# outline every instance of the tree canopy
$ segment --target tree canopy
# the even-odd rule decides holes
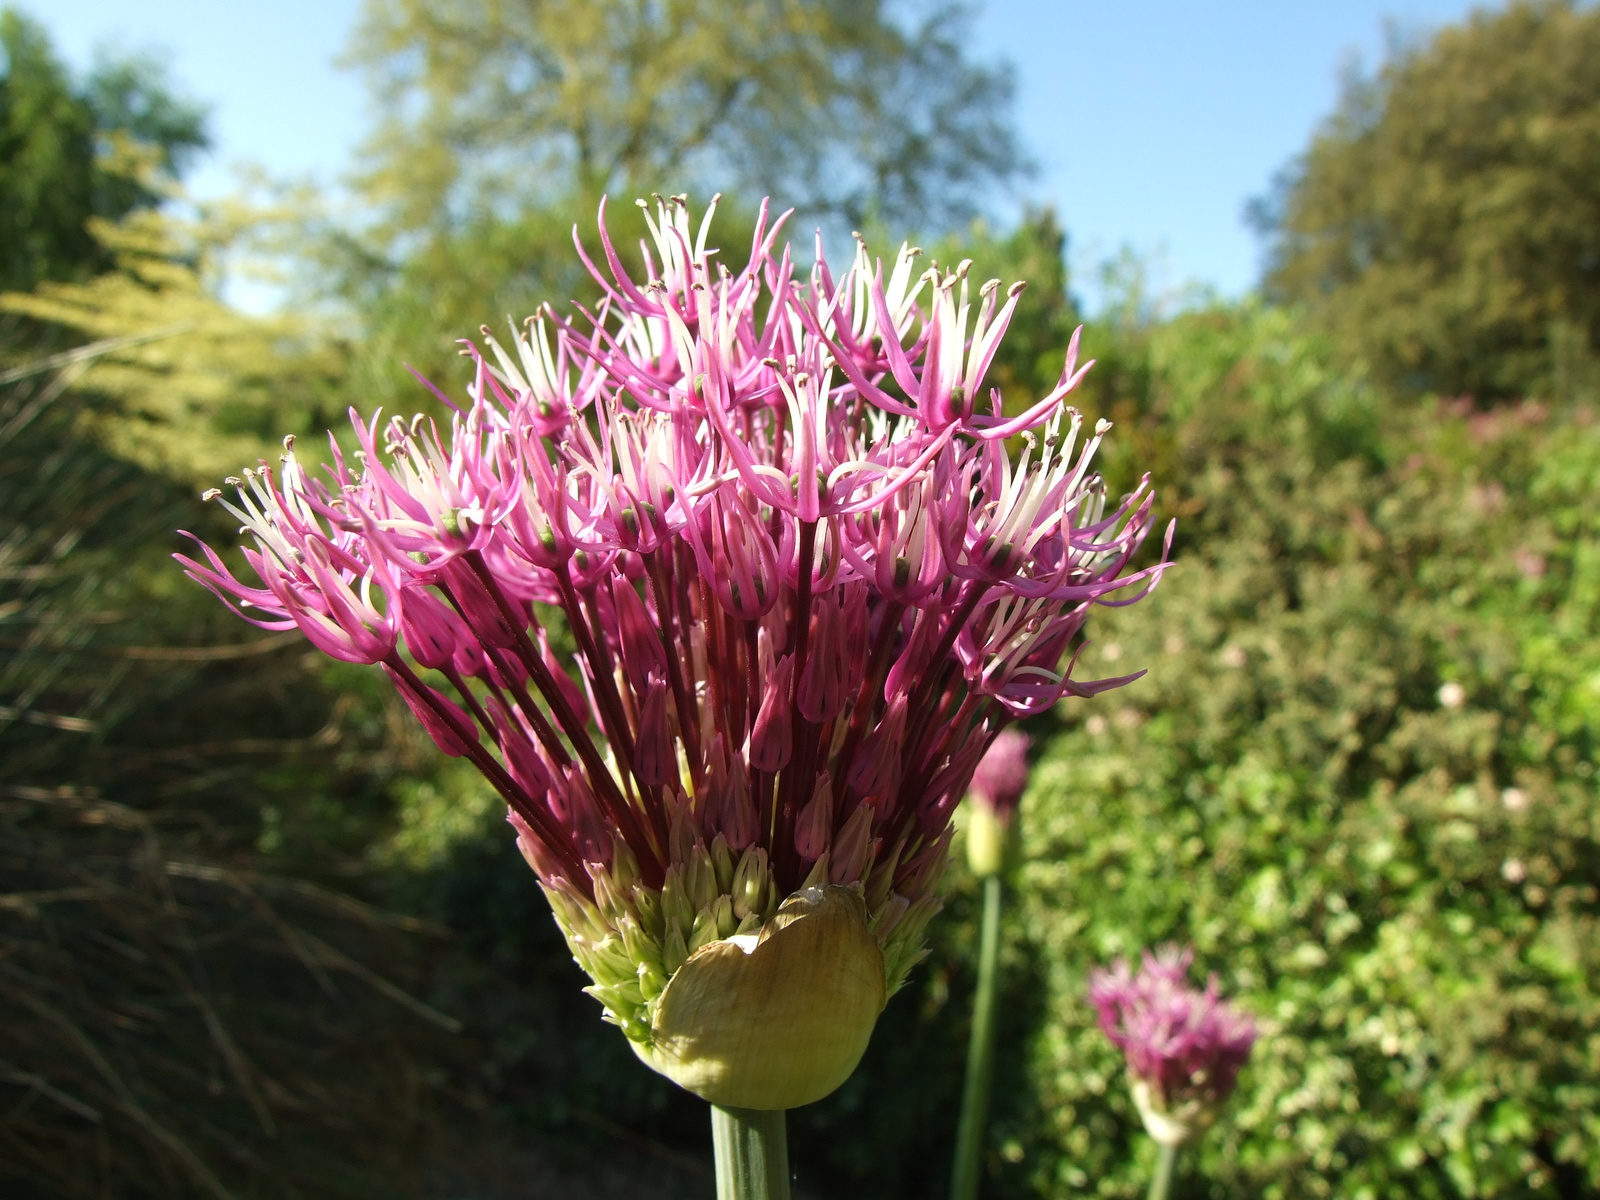
[[[1600,343],[1600,9],[1560,0],[1540,0],[1482,12],[1422,43],[1394,51],[1374,78],[1351,77],[1340,106],[1282,182],[1277,201],[1257,211],[1272,238],[1266,288],[1270,298],[1301,302],[1389,381],[1411,389],[1472,393],[1483,401],[1570,388],[1573,372],[1592,376]]]
[[[108,265],[102,248],[87,225],[91,217],[114,219],[158,201],[160,177],[175,177],[208,142],[203,107],[177,96],[168,86],[159,62],[146,57],[106,57],[83,83],[76,82],[56,56],[42,27],[13,10],[0,11],[0,229],[0,290],[27,290],[42,280],[73,279]]]
[[[773,195],[810,212],[837,214],[857,223],[875,214],[911,223],[949,224],[973,214],[985,187],[1017,177],[1025,163],[1008,115],[1013,86],[1003,70],[971,62],[963,50],[961,9],[941,4],[909,23],[885,0],[429,0],[369,0],[350,57],[368,73],[385,116],[366,149],[365,184],[400,229],[425,229],[482,210],[501,213],[552,200],[702,189]]]

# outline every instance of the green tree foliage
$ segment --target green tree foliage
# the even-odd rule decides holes
[[[342,416],[341,390],[348,367],[347,350],[320,326],[292,314],[253,318],[229,307],[218,298],[214,265],[237,233],[232,222],[213,217],[186,222],[163,210],[135,210],[117,224],[91,217],[88,230],[110,268],[82,282],[42,282],[30,293],[0,293],[0,313],[16,314],[79,342],[114,343],[73,375],[76,426],[120,457],[200,487],[215,486],[224,477],[273,454],[285,433],[321,435]]]
[[[1383,392],[1348,378],[1335,352],[1298,332],[1282,311],[1200,311],[1146,332],[1141,416],[1178,466],[1170,504],[1186,508],[1174,569],[1151,600],[1098,621],[1084,666],[1099,676],[1149,666],[1147,679],[1038,723],[1048,746],[1023,809],[1028,865],[1021,870],[1013,953],[1035,970],[1044,1013],[1030,1032],[1028,1082],[998,1114],[993,1165],[1001,1194],[1137,1196],[1155,1151],[1140,1129],[1117,1053],[1097,1030],[1084,993],[1087,967],[1169,939],[1185,940],[1259,1018],[1263,1035],[1229,1112],[1201,1146],[1191,1193],[1239,1196],[1580,1196],[1600,1185],[1594,1112],[1599,1094],[1600,838],[1593,779],[1600,724],[1600,537],[1591,502],[1600,470],[1600,431],[1585,414],[1594,397],[1564,416],[1532,404],[1475,414],[1462,403],[1398,412]]]
[[[1272,234],[1268,295],[1304,304],[1353,352],[1368,358],[1381,378],[1414,391],[1466,392],[1490,401],[1564,387],[1573,371],[1593,375],[1600,350],[1600,10],[1562,0],[1524,0],[1501,10],[1483,10],[1420,45],[1395,50],[1374,79],[1351,78],[1339,109],[1318,134],[1262,220]]]
[[[148,58],[108,58],[79,86],[57,59],[42,28],[8,8],[0,13],[0,208],[0,290],[28,290],[40,281],[78,279],[106,265],[106,258],[87,224],[92,217],[116,220],[132,210],[153,205],[161,195],[137,169],[138,163],[153,164],[159,175],[174,178],[208,142],[202,108],[171,93],[158,63]]]
[[[569,300],[593,305],[599,292],[573,249],[573,226],[580,228],[591,254],[599,251],[590,211],[535,208],[507,220],[484,213],[409,244],[404,252],[390,253],[350,231],[323,232],[319,285],[347,300],[362,330],[353,348],[353,391],[365,412],[379,406],[408,413],[432,404],[407,367],[443,386],[465,380],[458,341],[489,323],[503,342],[508,321],[518,324],[549,302],[565,317],[574,316]],[[612,209],[609,221],[625,258],[634,259],[631,248],[646,231],[634,208],[627,206]],[[734,214],[726,244],[732,248],[748,237],[749,222]]]
[[[369,146],[366,186],[402,229],[431,228],[478,211],[505,212],[525,204],[699,189],[772,195],[815,212],[839,212],[858,222],[874,211],[902,221],[943,220],[969,212],[985,187],[1016,174],[1020,153],[1007,118],[1012,85],[1000,70],[972,65],[962,52],[960,11],[940,6],[911,28],[896,20],[887,4],[807,0],[677,0],[659,5],[620,0],[579,3],[510,0],[369,0],[351,58],[367,70],[386,116]]]
[[[382,118],[365,148],[357,186],[379,219],[362,227],[323,233],[319,282],[351,303],[366,333],[358,389],[372,401],[413,406],[420,395],[399,362],[441,381],[455,377],[453,339],[528,313],[539,303],[594,296],[571,251],[574,222],[593,247],[593,217],[600,195],[610,193],[612,230],[625,254],[644,231],[631,206],[636,197],[692,191],[699,205],[720,189],[727,194],[717,232],[734,256],[764,194],[811,215],[791,234],[806,247],[814,220],[828,220],[835,236],[870,221],[942,229],[967,221],[996,186],[1019,177],[1026,167],[1010,118],[1011,82],[1004,70],[971,62],[963,46],[964,15],[957,6],[934,5],[909,24],[891,3],[826,0],[674,0],[670,3],[465,0],[369,0],[349,58],[365,72]]]

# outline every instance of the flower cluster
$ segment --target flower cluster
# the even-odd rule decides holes
[[[1209,1122],[1234,1088],[1238,1073],[1248,1059],[1257,1034],[1252,1017],[1237,1011],[1219,997],[1216,976],[1211,976],[1203,993],[1188,986],[1193,949],[1168,946],[1153,954],[1146,950],[1141,969],[1135,974],[1125,959],[1117,960],[1111,969],[1091,972],[1089,993],[1103,1031],[1124,1052],[1134,1083],[1135,1097],[1150,1133],[1159,1140],[1183,1141]]]
[[[233,481],[253,582],[237,577],[214,550],[183,561],[189,573],[263,628],[296,629],[336,659],[380,665],[443,752],[469,758],[505,800],[521,846],[609,1017],[644,1045],[666,984],[702,946],[760,932],[785,898],[808,887],[848,887],[862,899],[891,993],[918,959],[950,841],[950,817],[984,752],[1008,720],[1135,679],[1074,680],[1084,621],[1095,603],[1130,603],[1156,582],[1163,567],[1129,568],[1152,523],[1149,481],[1114,505],[1090,463],[1107,425],[1087,435],[1065,399],[1082,376],[1075,334],[1057,387],[1013,417],[983,384],[1022,287],[969,289],[968,264],[916,273],[917,251],[903,247],[887,271],[861,247],[837,279],[819,250],[813,269],[800,273],[763,206],[748,261],[731,271],[707,245],[711,212],[695,227],[683,199],[658,200],[641,247],[646,282],[630,277],[600,215],[601,268],[577,245],[603,294],[597,309],[565,319],[547,308],[501,342],[464,343],[475,377],[449,424],[351,416],[361,448],[348,459],[334,446],[326,480],[313,479],[292,452]]]

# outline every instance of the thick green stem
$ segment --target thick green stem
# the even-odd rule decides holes
[[[711,1107],[718,1200],[790,1200],[790,1182],[786,1137],[786,1112],[779,1110],[772,1111],[719,1107]]]
[[[1165,1143],[1160,1146],[1158,1161],[1148,1194],[1148,1200],[1168,1200],[1175,1172],[1175,1167],[1178,1154],[1178,1145]]]
[[[965,1081],[952,1176],[951,1200],[976,1200],[986,1130],[988,1105],[993,1072],[1002,886],[999,874],[991,874],[984,878],[984,907],[977,990],[974,1008]]]

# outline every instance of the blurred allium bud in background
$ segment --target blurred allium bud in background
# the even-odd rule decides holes
[[[978,764],[968,789],[971,806],[967,828],[968,860],[973,872],[980,877],[995,874],[1002,869],[1012,820],[1028,779],[1027,754],[1032,740],[1018,730],[1007,729],[997,735]]]
[[[443,436],[430,421],[351,417],[362,449],[348,462],[335,445],[326,481],[311,478],[292,452],[235,482],[252,582],[241,581],[210,547],[187,570],[263,628],[298,629],[334,658],[380,665],[445,754],[469,757],[507,803],[519,842],[596,997],[645,1061],[719,1106],[781,1109],[825,1096],[852,1071],[883,1005],[921,956],[951,838],[950,819],[993,735],[1012,719],[1131,681],[1073,679],[1079,633],[1095,602],[1139,598],[1165,566],[1130,569],[1153,521],[1149,480],[1114,505],[1090,463],[1108,424],[1087,436],[1065,399],[1082,376],[1074,335],[1057,388],[1016,417],[982,386],[1021,289],[989,281],[973,296],[966,265],[917,273],[905,246],[886,270],[861,247],[838,278],[823,257],[802,277],[763,207],[747,262],[730,269],[679,198],[646,209],[645,282],[630,279],[601,218],[600,306],[567,321],[547,308],[501,343],[465,344],[476,378]],[[578,648],[563,662],[539,615],[555,610]]]
[[[1089,993],[1103,1031],[1124,1052],[1132,1081],[1132,1093],[1150,1136],[1164,1145],[1180,1145],[1193,1139],[1214,1121],[1218,1110],[1231,1094],[1257,1036],[1253,1019],[1220,998],[1214,974],[1202,992],[1188,985],[1188,973],[1193,957],[1192,949],[1168,945],[1153,953],[1146,950],[1140,970],[1135,974],[1126,959],[1118,959],[1109,970],[1091,971]]]

